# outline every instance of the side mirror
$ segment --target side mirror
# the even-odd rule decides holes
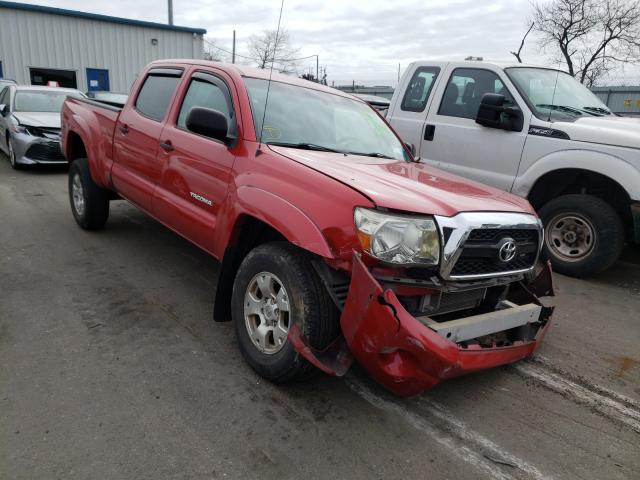
[[[521,110],[516,107],[504,107],[505,96],[500,94],[485,93],[482,99],[476,117],[476,123],[490,128],[494,128],[512,131],[522,131],[524,121],[524,117]]]
[[[193,107],[190,111],[186,119],[186,128],[191,131],[197,134],[227,143],[229,139],[228,134],[228,123],[224,114],[216,110],[200,107]]]
[[[412,143],[405,143],[406,148],[410,151],[411,154],[414,158],[416,155],[416,148],[414,144]]]
[[[8,106],[5,104],[0,104],[0,115],[3,117],[7,116],[8,112]]]

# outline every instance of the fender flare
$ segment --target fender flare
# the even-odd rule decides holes
[[[515,179],[512,190],[514,194],[527,198],[539,179],[545,175],[557,170],[572,169],[591,171],[609,178],[619,184],[627,193],[631,199],[640,199],[640,171],[623,159],[614,155],[585,149],[574,149],[551,153],[538,159]]]
[[[101,157],[99,150],[99,146],[94,142],[87,141],[90,138],[101,138],[102,133],[98,130],[94,131],[88,121],[79,115],[71,113],[73,125],[70,128],[65,137],[64,154],[68,160],[71,146],[69,140],[71,134],[77,135],[83,143],[86,151],[89,168],[92,179],[99,185],[107,189],[110,183],[109,174],[109,170],[100,168],[103,166],[99,164]]]
[[[222,215],[223,219],[218,227],[224,234],[217,239],[214,255],[221,259],[221,268],[218,278],[213,315],[214,321],[231,321],[231,300],[235,276],[245,253],[237,247],[239,239],[234,237],[239,233],[239,222],[243,216],[252,217],[268,225],[277,231],[291,243],[299,247],[324,258],[336,258],[319,228],[305,213],[282,197],[254,186],[240,186],[225,202],[231,210]]]
[[[217,251],[221,253],[235,240],[231,237],[235,232],[238,219],[244,214],[255,218],[270,226],[280,233],[291,243],[324,258],[336,258],[323,234],[314,222],[300,209],[282,197],[257,187],[249,186],[239,186],[235,193],[235,198],[229,198],[226,202],[234,208],[233,220],[225,231],[225,235],[219,239]]]

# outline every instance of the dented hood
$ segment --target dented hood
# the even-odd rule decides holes
[[[377,206],[401,211],[448,216],[452,216],[464,211],[489,211],[533,213],[533,209],[526,200],[500,190],[444,172],[424,164],[337,153],[312,151],[283,147],[269,146],[273,151],[325,174],[357,190],[374,202]]]
[[[59,129],[61,126],[61,114],[58,112],[16,112],[12,114],[18,121],[21,125],[45,128],[52,128]]]

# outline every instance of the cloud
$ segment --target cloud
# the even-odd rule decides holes
[[[356,83],[393,85],[397,82],[398,64],[403,68],[410,62],[419,59],[460,60],[469,55],[495,60],[512,60],[509,51],[518,47],[530,7],[529,0],[427,0],[347,2],[335,0],[286,0],[281,24],[290,32],[292,44],[300,49],[300,56],[318,54],[321,66],[327,67],[328,79],[340,83]],[[176,24],[207,29],[208,35],[220,47],[230,51],[233,29],[237,34],[237,52],[246,55],[246,42],[249,37],[266,29],[275,29],[278,20],[280,1],[237,0],[233,3],[221,0],[181,0],[174,2],[174,20]],[[91,12],[163,23],[167,22],[167,10],[156,0],[113,0],[91,4]],[[43,0],[38,4],[87,11],[87,3],[79,0]],[[525,61],[545,64],[545,56],[541,55],[534,41],[530,41],[523,54]],[[300,62],[300,70],[315,69],[315,58]],[[223,58],[230,57],[222,52]]]

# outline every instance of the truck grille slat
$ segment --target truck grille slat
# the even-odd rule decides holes
[[[536,229],[485,229],[473,229],[464,244],[461,255],[451,271],[451,275],[456,276],[482,275],[502,273],[529,269],[534,266],[537,256],[539,245],[539,235]],[[513,239],[516,245],[516,256],[508,262],[501,261],[499,257],[500,243],[505,238]]]

